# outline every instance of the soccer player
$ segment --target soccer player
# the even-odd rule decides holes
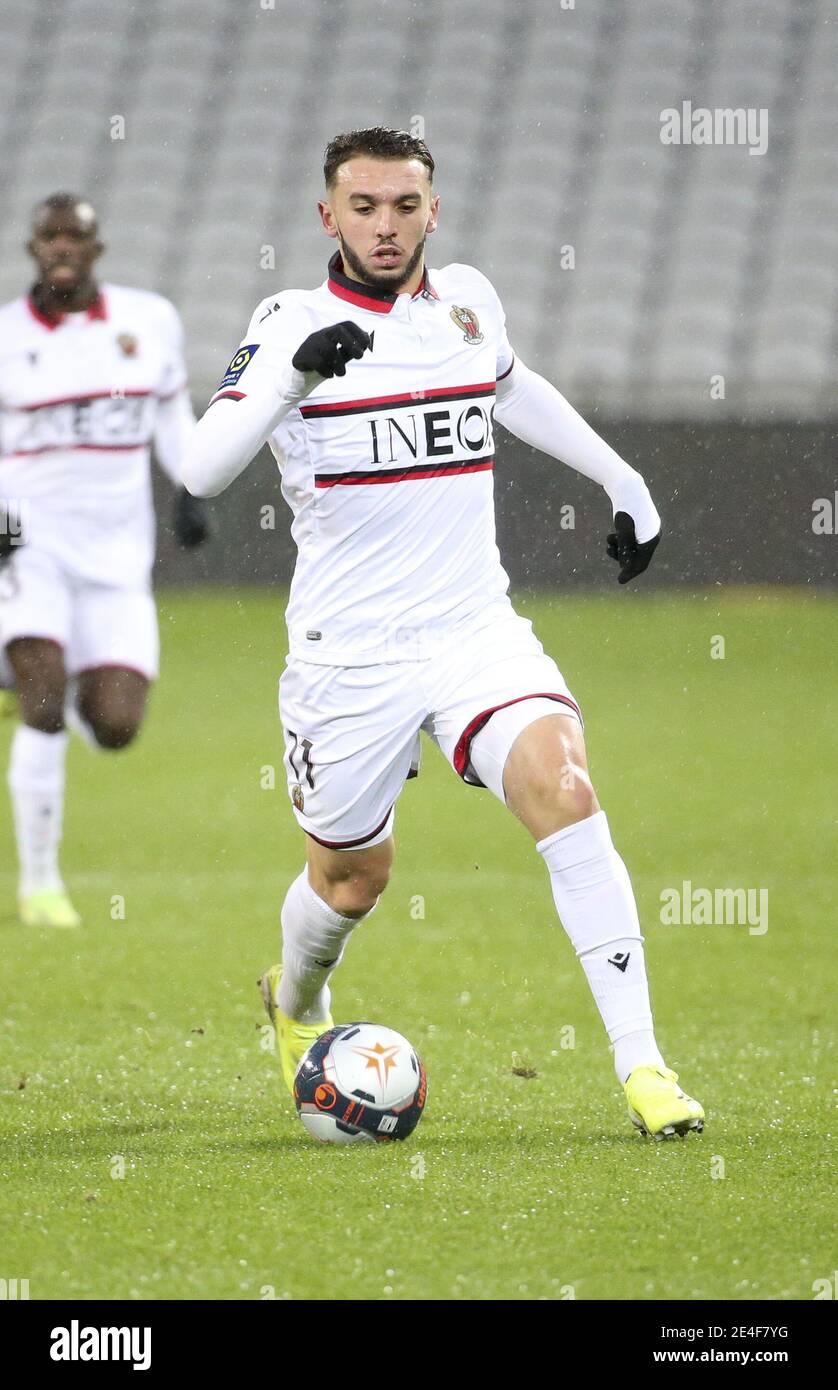
[[[120,750],[133,740],[142,722],[149,685],[158,671],[158,632],[150,582],[155,537],[149,459],[152,442],[160,465],[178,487],[175,528],[182,544],[198,545],[208,534],[203,507],[181,484],[180,466],[194,423],[183,360],[181,323],[173,305],[155,293],[96,282],[93,269],[103,249],[93,208],[87,200],[63,192],[46,198],[36,209],[28,249],[38,269],[32,292],[0,308],[0,644],[1,684],[15,685],[22,719],[13,738],[8,776],[20,865],[19,912],[25,924],[71,928],[81,921],[65,890],[59,867],[68,722],[96,747]]]
[[[703,1127],[704,1111],[680,1089],[656,1044],[637,910],[628,872],[614,845],[588,773],[581,713],[558,668],[511,602],[495,539],[493,492],[493,415],[518,437],[604,486],[615,518],[606,546],[625,584],[646,569],[659,539],[660,519],[642,477],[601,440],[554,388],[512,353],[498,296],[486,276],[467,264],[425,269],[425,241],[437,227],[439,200],[433,191],[434,163],[425,143],[403,132],[376,128],[339,135],[326,149],[321,225],[338,246],[319,288],[275,293],[261,303],[195,434],[183,468],[186,486],[198,496],[214,496],[237,477],[267,438],[278,462],[298,553],[287,613],[290,652],[279,686],[289,791],[297,821],[307,834],[307,866],[290,886],[282,908],[283,964],[267,971],[260,984],[276,1032],[284,1080],[291,1090],[299,1058],[331,1021],[329,980],[354,929],[375,908],[393,865],[394,802],[419,765],[420,731],[425,729],[466,784],[487,787],[527,827],[549,872],[556,908],[583,967],[607,1031],[633,1123],[659,1139]]]

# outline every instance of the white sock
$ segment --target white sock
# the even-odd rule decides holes
[[[20,723],[14,735],[8,774],[8,783],[11,795],[20,867],[20,894],[25,895],[44,890],[61,890],[63,885],[58,866],[58,852],[62,831],[66,750],[68,738],[66,731],[49,734]]]
[[[314,891],[310,884],[307,867],[290,886],[281,911],[283,946],[283,970],[276,1003],[283,1013],[299,1022],[310,1024],[323,1022],[330,1012],[331,997],[327,982],[342,957],[349,935],[363,918],[346,917],[332,910]]]
[[[613,845],[605,812],[600,812],[550,835],[536,844],[548,868],[557,911],[582,965],[613,1048],[616,1073],[622,1084],[634,1068],[641,1065],[665,1066],[655,1039],[641,934],[634,895],[626,866]]]

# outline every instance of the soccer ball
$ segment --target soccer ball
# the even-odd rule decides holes
[[[320,1036],[304,1055],[296,1072],[294,1094],[299,1115],[308,1132],[321,1141],[340,1144],[369,1141],[386,1142],[408,1138],[421,1118],[427,1094],[426,1071],[412,1046],[403,1036],[389,1028],[367,1022],[335,1026]]]

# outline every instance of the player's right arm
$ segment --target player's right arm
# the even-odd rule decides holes
[[[197,424],[183,464],[183,480],[191,494],[201,497],[215,497],[241,473],[286,416],[325,378],[345,374],[347,362],[362,356],[369,344],[368,335],[349,321],[305,333],[311,322],[296,306],[264,310],[264,304],[255,312],[247,335],[230,364],[202,419]]]

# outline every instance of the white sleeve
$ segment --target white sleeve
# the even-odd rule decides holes
[[[182,471],[184,459],[195,428],[195,418],[188,390],[184,385],[180,390],[160,400],[154,425],[154,449],[156,458],[160,466],[175,485],[182,485]]]
[[[301,373],[292,367],[291,358],[315,326],[298,306],[277,305],[276,312],[259,305],[246,333],[204,415],[194,429],[183,467],[183,482],[194,496],[215,497],[242,472],[280,423],[323,379],[318,372]]]
[[[186,386],[188,377],[184,351],[185,337],[183,325],[179,315],[173,304],[160,296],[159,307],[162,315],[161,332],[166,348],[162,374],[158,391],[161,400],[165,401],[179,393]]]
[[[637,540],[641,545],[660,533],[661,521],[642,475],[621,458],[582,418],[553,385],[515,358],[511,370],[497,381],[495,418],[522,441],[563,462],[602,486],[608,495],[615,515],[619,511],[626,511],[635,522]]]

